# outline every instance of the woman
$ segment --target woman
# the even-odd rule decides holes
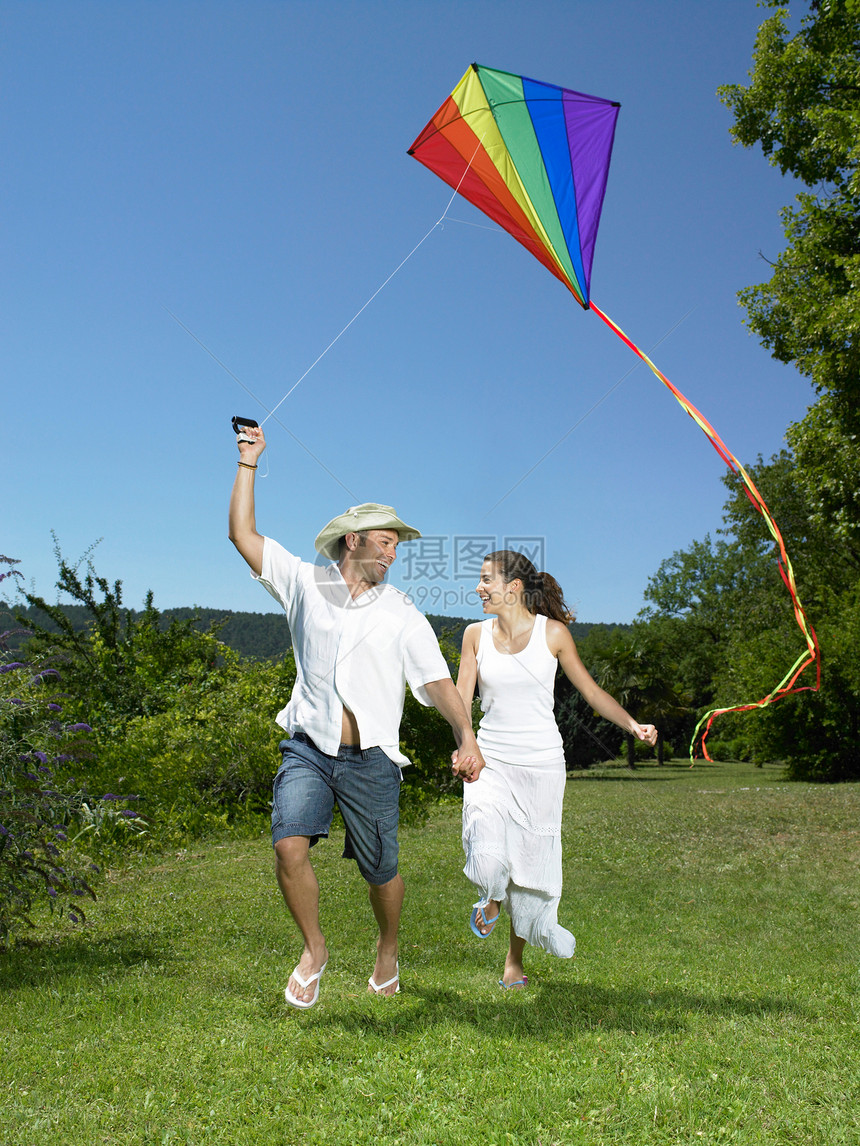
[[[653,725],[640,725],[592,679],[580,659],[567,625],[573,618],[553,577],[539,572],[525,555],[504,549],[486,556],[476,590],[488,619],[468,626],[464,634],[457,687],[468,708],[478,684],[483,714],[477,737],[486,765],[476,782],[464,789],[463,844],[466,857],[464,872],[482,895],[472,911],[470,926],[479,939],[489,937],[504,907],[510,918],[510,944],[500,985],[505,989],[526,987],[522,955],[527,942],[565,959],[574,955],[575,938],[556,921],[562,885],[560,830],[566,776],[562,742],[553,714],[554,684],[558,664],[595,711],[652,746],[658,735]]]

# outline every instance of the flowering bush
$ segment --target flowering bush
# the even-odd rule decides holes
[[[80,721],[70,723],[63,720],[64,695],[59,690],[61,675],[46,656],[37,666],[8,653],[9,631],[0,633],[0,944],[6,943],[17,925],[31,923],[30,910],[37,899],[44,898],[53,910],[65,911],[73,923],[85,919],[82,900],[96,897],[89,881],[98,868],[74,846],[84,834],[101,832],[108,824],[139,832],[145,830],[145,818],[124,806],[129,798],[110,795],[95,800],[71,778],[71,769],[86,757],[91,726]],[[0,581],[17,572],[0,568]],[[8,566],[16,563],[2,556],[0,562]]]

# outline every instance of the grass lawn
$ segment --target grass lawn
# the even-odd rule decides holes
[[[0,1061],[0,1141],[18,1146],[119,1143],[336,1144],[535,1146],[576,1143],[860,1144],[860,1039],[858,1035],[860,784],[828,787],[785,783],[777,769],[704,764],[597,770],[568,781],[564,828],[565,888],[560,919],[577,935],[578,955],[567,962],[527,949],[528,991],[503,993],[497,986],[506,945],[506,920],[483,942],[467,928],[473,892],[462,875],[458,808],[439,808],[424,826],[402,828],[402,867],[408,890],[401,945],[402,994],[388,1001],[364,993],[373,964],[374,929],[364,887],[353,865],[340,860],[338,836],[314,849],[331,958],[317,1008],[295,1013],[283,1001],[283,989],[300,947],[275,885],[268,839],[217,842],[136,863],[103,879],[85,931],[49,922],[27,943],[0,957],[3,1052]]]

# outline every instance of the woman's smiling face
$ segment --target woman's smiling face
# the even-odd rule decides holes
[[[483,612],[488,613],[495,613],[504,604],[511,604],[513,599],[510,588],[515,582],[505,583],[499,570],[492,562],[485,560],[482,565],[481,571],[476,589],[477,594],[483,605]]]

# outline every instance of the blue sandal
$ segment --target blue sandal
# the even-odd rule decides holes
[[[489,904],[482,902],[478,902],[473,908],[470,919],[470,928],[476,936],[482,939],[489,938],[501,914],[500,907],[496,917],[489,921],[483,913],[484,909]],[[488,930],[482,933],[477,924],[477,919],[479,910],[481,912],[484,923]]]
[[[514,981],[510,984],[505,984],[503,979],[499,979],[499,986],[505,990],[516,989],[526,989],[529,980],[525,974],[522,979]]]

